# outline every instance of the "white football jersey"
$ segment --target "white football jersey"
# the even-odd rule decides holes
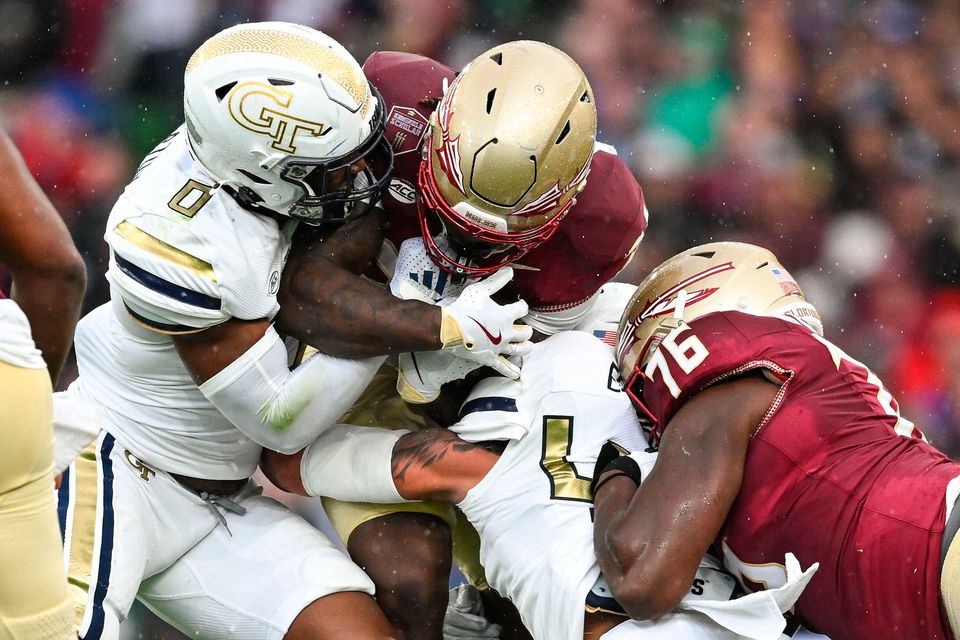
[[[0,299],[0,361],[20,367],[36,369],[47,367],[40,352],[34,344],[28,319],[15,301],[8,299]]]
[[[279,309],[276,294],[296,220],[283,221],[246,211],[208,177],[192,159],[182,127],[149,154],[110,213],[105,238],[110,247],[109,279],[112,301],[88,314],[77,327],[76,346],[80,375],[71,392],[104,408],[108,430],[143,460],[166,471],[196,477],[220,479],[246,478],[255,470],[261,447],[238,430],[203,396],[177,354],[171,335],[200,331],[232,318],[247,319],[272,318]]]
[[[492,470],[471,490],[459,506],[478,532],[481,540],[480,557],[489,584],[516,605],[526,626],[537,639],[582,640],[585,598],[601,572],[593,549],[592,497],[589,489],[597,454],[605,442],[611,439],[628,450],[645,449],[647,444],[630,401],[620,387],[611,350],[585,332],[565,332],[536,345],[531,355],[524,359],[521,384],[497,377],[484,380],[475,388],[461,410],[462,419],[452,430],[480,431],[482,422],[527,422],[528,434],[510,442]]]

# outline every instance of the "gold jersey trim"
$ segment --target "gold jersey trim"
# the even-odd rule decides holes
[[[215,271],[210,263],[195,257],[138,228],[128,221],[123,221],[114,229],[114,233],[125,240],[155,256],[182,267],[199,276],[213,282],[217,282]]]

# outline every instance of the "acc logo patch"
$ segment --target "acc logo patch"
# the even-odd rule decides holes
[[[276,270],[272,272],[270,277],[268,290],[269,294],[276,294],[279,288],[280,276],[280,272]]]
[[[412,204],[416,201],[415,194],[415,189],[412,184],[402,179],[394,178],[389,185],[388,190],[391,196],[398,201],[405,204]]]
[[[394,105],[388,115],[385,132],[385,136],[390,142],[394,149],[394,155],[400,155],[415,151],[419,148],[428,124],[427,118],[414,108]]]

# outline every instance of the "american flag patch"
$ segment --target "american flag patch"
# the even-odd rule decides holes
[[[612,347],[616,347],[617,343],[617,331],[615,330],[610,331],[594,330],[593,335],[606,344]]]
[[[801,293],[799,286],[790,274],[784,269],[771,266],[770,271],[780,285],[785,294],[789,295]]]
[[[771,267],[770,270],[773,275],[780,281],[793,281],[793,279],[787,271],[779,268]]]

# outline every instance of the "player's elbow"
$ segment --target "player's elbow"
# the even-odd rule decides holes
[[[66,247],[52,248],[21,268],[11,268],[15,282],[32,288],[40,283],[47,291],[56,290],[64,300],[73,300],[82,298],[85,290],[87,273],[84,261],[74,246],[71,244]]]
[[[669,587],[645,578],[634,579],[628,578],[615,588],[611,585],[615,597],[630,617],[637,620],[646,620],[658,618],[670,612],[681,600],[686,590],[682,590],[679,595],[672,593]]]
[[[605,572],[614,596],[631,618],[639,620],[645,620],[657,618],[669,612],[682,600],[688,589],[688,584],[657,558],[649,557],[653,550],[645,545],[638,547],[635,540],[615,535],[608,535],[606,540],[608,552],[615,564],[616,570],[610,570],[610,563],[606,563]]]

